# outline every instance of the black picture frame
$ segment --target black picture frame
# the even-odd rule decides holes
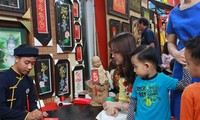
[[[129,4],[128,6],[129,0],[123,0],[119,1],[122,2],[117,5],[115,5],[114,1],[116,0],[107,0],[107,13],[111,15],[117,16],[125,19],[129,19]],[[119,6],[118,8],[119,4],[121,5],[125,5],[120,7]]]
[[[13,1],[9,0],[1,0],[0,5],[0,14],[2,15],[9,16],[22,17],[26,11],[27,7],[26,6],[27,1],[25,0],[17,0]]]
[[[121,31],[124,32],[130,32],[130,24],[125,22],[122,22],[121,25]]]
[[[84,78],[84,67],[82,66],[75,66],[72,72],[73,86],[73,98],[77,98],[78,97],[78,93],[84,90],[85,89],[85,85],[84,81],[85,83]]]
[[[73,28],[72,24],[73,26],[72,11],[72,3],[68,1],[69,2],[63,2],[57,1],[55,4],[55,8],[56,24],[56,29],[57,43],[60,47],[65,53],[73,50],[74,46],[73,33]]]
[[[53,92],[53,86],[52,67],[53,63],[52,58],[50,55],[44,54],[46,55],[39,55],[36,60],[35,67],[34,67],[36,78],[36,84],[39,97],[41,99],[47,98],[52,96]]]
[[[51,26],[50,15],[49,0],[30,0],[32,1],[32,5],[33,25],[34,26],[36,27],[33,27],[34,35],[34,36],[43,46],[47,46],[49,42],[50,42],[52,38],[51,33]]]
[[[141,11],[141,0],[129,0],[130,3],[129,4],[130,10],[134,11],[138,13],[142,12]]]
[[[61,96],[69,97],[71,93],[70,84],[70,64],[69,60],[65,59],[61,60],[58,60],[58,61],[55,66],[55,70],[56,86],[56,95],[60,97]]]
[[[120,21],[112,19],[109,20],[110,32],[110,39],[111,39],[116,35],[119,33],[120,33]]]

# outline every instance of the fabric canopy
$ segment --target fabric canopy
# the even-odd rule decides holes
[[[153,0],[148,0],[149,2],[149,8],[153,11],[161,15],[165,15],[169,14],[169,11],[173,9],[173,6],[169,5],[159,1]]]

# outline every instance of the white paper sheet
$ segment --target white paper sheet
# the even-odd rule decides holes
[[[97,116],[96,119],[99,120],[126,120],[127,116],[127,112],[123,111],[121,111],[119,112],[117,117],[109,116],[107,115],[105,110],[101,111]]]

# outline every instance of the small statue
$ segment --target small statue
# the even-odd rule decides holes
[[[92,69],[97,69],[98,70],[99,78],[99,82],[102,86],[106,80],[107,81],[108,81],[108,77],[107,74],[102,65],[102,63],[99,57],[98,56],[94,56],[92,59]]]
[[[105,71],[102,65],[100,58],[98,56],[94,56],[92,59],[92,70],[98,70],[99,83],[94,83],[92,79],[87,81],[86,80],[86,84],[88,88],[88,94],[91,96],[92,100],[90,104],[92,106],[102,106],[103,102],[105,102],[105,101],[108,96],[109,86],[108,75],[107,71]]]

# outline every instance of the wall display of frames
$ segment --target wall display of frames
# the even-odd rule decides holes
[[[77,41],[75,42],[80,42],[81,38],[81,26],[79,22],[75,22],[74,27],[74,39]]]
[[[20,45],[26,43],[26,34],[27,34],[25,29],[21,28],[16,28],[4,27],[0,27],[0,73],[1,73],[8,69],[13,65],[14,65],[15,61],[13,54],[14,56],[14,49]]]
[[[58,60],[58,61],[55,66],[55,71],[56,75],[55,73],[56,77],[55,75],[56,81],[56,95],[59,96],[63,96],[67,97],[70,96],[70,90],[71,92],[70,87],[70,62],[66,59],[62,60]]]
[[[52,57],[49,55],[39,55],[36,60],[35,66],[34,69],[35,67],[36,83],[37,89],[39,96],[39,98],[44,99],[42,98],[46,98],[52,96],[53,92],[53,88],[52,71],[52,63],[53,65]]]
[[[34,26],[36,27],[33,27],[34,35],[34,36],[43,46],[47,46],[51,39],[51,28],[50,19],[50,15],[49,0],[32,0],[32,4],[33,26]]]
[[[77,0],[74,0],[73,3],[73,16],[75,20],[78,20],[80,16],[79,9],[79,4]]]
[[[85,86],[84,83],[85,82],[84,79],[84,67],[82,66],[77,66],[73,69],[72,73],[73,83],[73,98],[77,98],[78,97],[78,93],[83,91]]]
[[[77,62],[80,64],[82,64],[83,60],[83,46],[81,44],[77,44],[77,46],[75,48],[75,54],[76,58],[75,56]]]
[[[120,21],[112,19],[111,18],[109,22],[110,26],[109,24],[110,28],[110,39],[112,39],[112,37],[113,37],[119,33],[120,31]]]
[[[107,0],[107,10],[108,14],[120,17],[126,19],[130,18],[129,17],[129,4],[128,6],[129,0]]]
[[[26,0],[0,0],[0,14],[8,16],[13,16],[22,17],[23,15],[26,11]]]
[[[72,4],[69,2],[63,2],[57,1],[55,4],[56,21],[57,29],[57,33],[56,31],[57,37],[57,43],[64,52],[71,51],[73,50],[74,46],[73,34],[72,27]]]
[[[130,1],[129,5],[130,9],[138,13],[142,12],[141,11],[141,0],[130,0],[129,3]]]
[[[121,31],[124,32],[130,32],[130,24],[125,22],[122,22],[121,27]]]
[[[141,16],[147,19],[148,19],[149,22],[150,19],[150,15],[149,10],[143,7],[141,9]]]

